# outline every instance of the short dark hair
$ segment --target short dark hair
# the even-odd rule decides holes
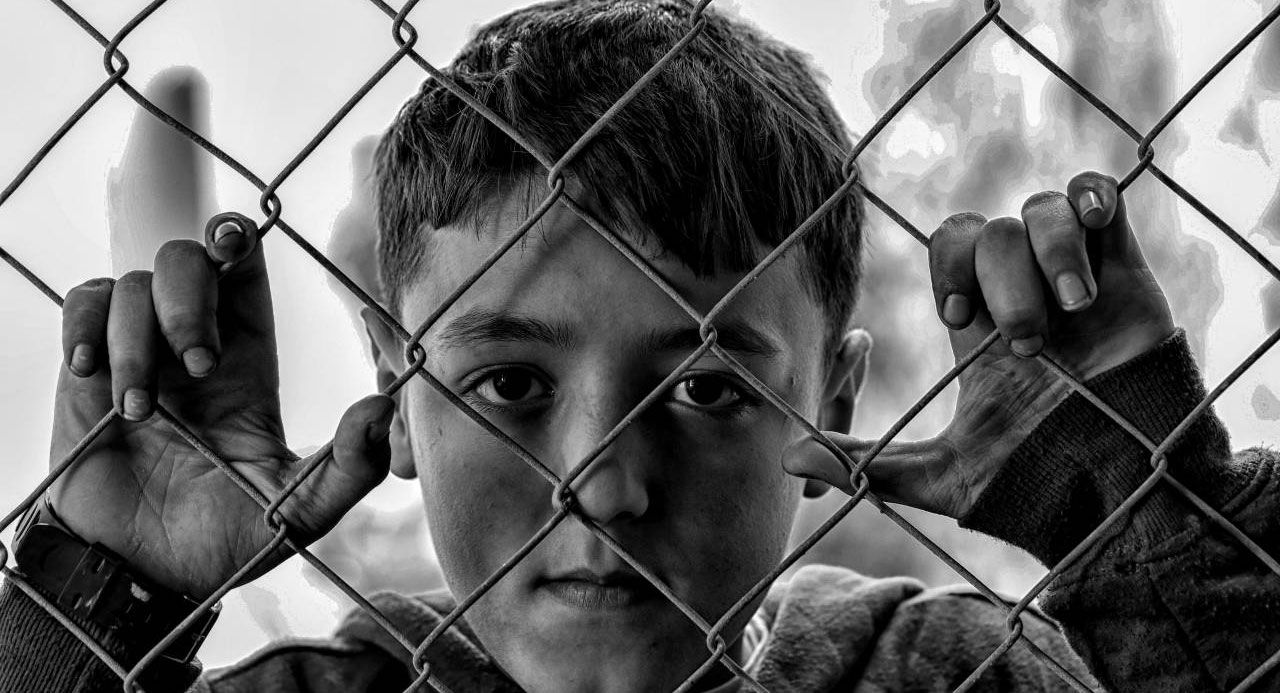
[[[767,94],[732,71],[704,40],[716,41],[847,151],[849,137],[807,56],[742,21],[708,7],[704,31],[637,95],[566,169],[566,175],[586,185],[603,222],[644,242],[652,239],[700,276],[750,269],[760,258],[759,247],[775,248],[845,181],[840,153],[801,126]],[[687,32],[694,5],[683,0],[558,0],[520,9],[484,25],[443,72],[551,156],[559,156]],[[428,76],[380,140],[375,167],[379,230],[379,270],[389,307],[398,311],[401,291],[421,270],[431,229],[479,219],[497,191],[516,180],[538,181],[544,172],[536,159],[435,79]],[[856,298],[861,256],[861,199],[855,187],[802,240],[801,283],[827,314],[828,342],[838,342],[849,321]]]

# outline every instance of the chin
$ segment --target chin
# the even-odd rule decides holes
[[[607,653],[560,650],[554,658],[538,657],[531,654],[523,661],[504,667],[509,675],[528,693],[642,693],[672,691],[697,667],[699,662],[690,662],[687,667],[673,667],[671,662],[658,658],[648,658],[637,652],[615,651]]]
[[[503,634],[503,643],[488,648],[509,676],[529,693],[635,693],[673,690],[711,654],[705,650],[705,637],[691,622],[664,599],[621,605],[607,600],[602,604],[597,594],[569,594],[567,602],[558,595],[538,600],[522,638],[510,630]],[[574,603],[585,598],[586,605]]]

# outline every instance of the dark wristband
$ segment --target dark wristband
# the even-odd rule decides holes
[[[124,561],[108,549],[98,544],[88,544],[61,523],[52,509],[42,502],[31,509],[18,529],[14,551],[18,569],[30,584],[76,622],[89,625],[130,650],[151,649],[199,607],[199,602],[180,594],[158,587],[130,571]],[[216,606],[205,613],[162,652],[159,663],[164,662],[166,668],[190,663],[221,610]]]

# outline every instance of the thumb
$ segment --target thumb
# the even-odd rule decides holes
[[[296,468],[300,471],[309,468],[319,458],[324,458],[310,475],[280,507],[291,526],[303,531],[308,538],[316,538],[331,529],[345,513],[384,479],[389,469],[390,453],[389,433],[394,411],[394,400],[382,393],[363,398],[347,409],[340,421],[332,444],[323,448]]]
[[[870,490],[883,500],[954,517],[955,491],[946,481],[947,456],[943,447],[937,439],[908,442],[891,442],[878,452],[863,469],[870,483]],[[851,477],[851,471],[876,449],[878,443],[833,432],[823,432],[826,442],[810,437],[804,437],[792,443],[784,452],[783,467],[790,475],[822,481],[851,495],[856,492],[857,480]],[[841,451],[854,466],[849,469],[832,449]]]

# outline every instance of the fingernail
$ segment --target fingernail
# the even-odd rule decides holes
[[[1078,206],[1080,218],[1089,226],[1101,226],[1104,220],[1102,217],[1103,210],[1102,201],[1096,192],[1090,189],[1083,192],[1078,199]]]
[[[970,316],[970,306],[968,298],[961,294],[950,294],[945,298],[943,306],[943,319],[950,325],[954,327],[959,327],[965,324],[968,320]]]
[[[1065,310],[1072,311],[1083,307],[1090,297],[1088,288],[1080,275],[1073,271],[1064,271],[1058,275],[1055,281],[1058,297],[1061,305]]]
[[[71,361],[71,370],[79,375],[87,375],[92,372],[94,361],[94,350],[89,344],[78,344],[73,349]]]
[[[1044,338],[1040,335],[1035,335],[1025,338],[1010,341],[1010,349],[1016,354],[1023,357],[1029,357],[1034,356],[1042,350],[1044,345]]]
[[[239,237],[243,237],[244,231],[238,223],[232,220],[223,220],[215,229],[213,236],[214,244],[218,245],[233,234],[235,234]]]
[[[150,397],[145,390],[137,388],[130,388],[124,393],[123,402],[123,413],[125,418],[132,421],[142,421],[148,418],[151,412]]]
[[[211,350],[205,347],[194,347],[189,349],[182,354],[182,360],[187,371],[191,376],[199,378],[207,376],[214,368],[216,364],[215,358]]]

